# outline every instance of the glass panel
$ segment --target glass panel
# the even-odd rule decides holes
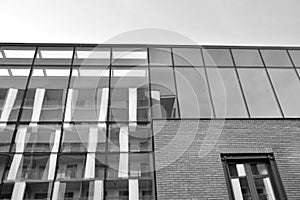
[[[32,180],[48,180],[53,179],[49,176],[50,154],[39,155],[35,154],[27,155],[18,154],[14,154],[11,161],[10,168],[6,169],[5,178],[5,180],[13,180],[17,181]]]
[[[152,154],[148,153],[133,153],[129,154],[130,158],[129,163],[130,168],[129,169],[130,171],[129,176],[132,178],[149,178],[153,177],[153,161]]]
[[[296,67],[300,67],[300,50],[289,50],[289,52],[294,64]]]
[[[30,65],[32,64],[35,52],[36,47],[28,47],[22,46],[24,47],[12,46],[2,46],[4,47],[0,47],[0,64],[23,64]]]
[[[0,194],[0,199],[4,199],[5,200],[11,199],[12,193],[13,193],[14,183],[4,183],[2,189],[1,193]]]
[[[178,97],[179,103],[180,108],[181,118],[189,118],[208,117],[208,118],[213,116],[209,95],[208,88],[205,76],[204,69],[202,68],[195,68],[185,67],[187,68],[179,67],[175,68],[178,93]]]
[[[115,121],[149,121],[149,98],[148,67],[113,67],[112,70],[111,88],[110,101],[111,99],[110,108],[110,120]]]
[[[150,69],[151,77],[151,81],[152,109],[152,114],[154,118],[174,118],[178,117],[178,111],[177,106],[176,93],[174,79],[173,68],[169,67],[151,67]]]
[[[153,181],[151,180],[138,180],[139,190],[139,199],[145,200],[149,200],[153,199]]]
[[[281,67],[292,67],[292,65],[287,53],[285,50],[261,50],[262,55],[266,66]]]
[[[62,155],[59,157],[59,161],[57,175],[56,179],[77,179],[81,178],[82,179],[84,174],[85,168],[85,162],[86,156],[85,154],[69,155],[65,154],[67,155]]]
[[[147,65],[148,63],[147,55],[147,51],[146,49],[136,48],[113,48],[112,52],[113,58],[112,65],[130,65],[128,66],[135,65]]]
[[[265,178],[261,179],[256,178],[255,180],[255,184],[259,199],[260,200],[274,200],[276,199],[274,194],[273,189],[271,185],[270,180],[269,178]]]
[[[97,67],[98,68],[82,66],[78,68],[73,68],[73,70],[68,97],[66,110],[65,121],[105,121],[107,114],[108,99],[109,93],[109,69],[105,68]]]
[[[238,177],[237,168],[236,169],[236,164],[228,164],[229,172],[230,176],[233,177]]]
[[[94,47],[96,48],[90,47],[76,47],[75,56],[73,65],[101,65],[108,66],[110,63],[110,48],[106,48]]]
[[[200,49],[186,48],[173,48],[174,65],[177,66],[203,66],[203,63]]]
[[[235,69],[223,68],[207,68],[207,70],[211,91],[214,105],[217,117],[247,117],[247,113],[242,95],[236,74]]]
[[[113,179],[128,178],[128,176],[129,168],[128,170],[129,164],[129,157],[128,153],[120,153],[118,154],[108,154],[107,157],[107,167],[108,165],[107,174],[107,179]]]
[[[0,66],[0,122],[15,121],[16,121],[19,114],[20,107],[23,99],[24,91],[26,86],[27,80],[30,70],[30,66],[15,67],[15,66],[11,68],[9,67],[4,67]]]
[[[259,53],[257,49],[232,49],[232,51],[236,66],[258,66],[263,67],[263,63],[259,54]]]
[[[48,183],[26,183],[26,185],[24,197],[23,199],[25,200],[42,199],[50,199],[51,193],[52,185]]]
[[[61,182],[59,183],[59,187],[57,197],[58,200],[87,200],[94,199],[94,194],[97,193],[97,190],[101,190],[101,188],[96,188],[97,185],[96,185],[94,181],[76,181],[74,182]],[[55,199],[57,198],[52,198]]]
[[[0,152],[7,152],[8,154],[12,140],[13,134],[15,127],[16,126],[12,125],[0,124]]]
[[[105,151],[106,145],[106,124],[102,123],[100,124],[65,124],[64,127],[64,132],[63,137],[61,151],[66,152],[88,152]]]
[[[128,200],[129,198],[129,191],[128,180],[107,180],[105,186],[105,192],[106,194],[105,199],[108,200]]]
[[[251,164],[251,169],[253,174],[256,175],[268,175],[268,170],[266,165],[264,164]]]
[[[19,152],[57,152],[58,150],[58,146],[60,141],[61,129],[60,125],[54,124],[45,125],[41,124],[31,124],[29,125],[19,125],[17,133],[15,139],[14,151]]]
[[[1,177],[5,174],[4,173],[6,166],[5,167],[6,163],[6,162],[8,158],[7,156],[0,155],[0,178],[3,178]]]
[[[152,65],[161,65],[172,66],[171,49],[167,48],[151,48],[149,49],[150,63]]]
[[[95,178],[99,179],[104,180],[105,176],[105,172],[107,168],[106,161],[106,156],[103,154],[96,154],[95,161]]]
[[[35,64],[38,65],[71,65],[71,63],[73,55],[73,47],[39,47],[37,56],[35,60]]]
[[[242,85],[248,105],[250,112],[251,117],[281,117],[280,112],[271,87],[265,71],[264,69],[249,69],[243,68],[245,69],[238,69]]]
[[[233,66],[233,64],[229,49],[203,49],[203,54],[206,67],[207,66]]]
[[[109,135],[108,150],[111,151],[118,151],[116,152],[123,151],[132,151],[130,152],[137,151],[152,151],[151,133],[150,124],[111,124],[110,126]]]
[[[26,121],[38,122],[39,121],[61,121],[64,107],[66,93],[66,89],[69,77],[70,71],[70,67],[34,67],[33,74],[30,80],[22,114],[21,120]]]
[[[299,80],[296,73],[295,73],[294,69],[268,69],[270,76],[274,86],[275,90],[284,113],[285,117],[299,117],[300,115],[300,87]]]
[[[234,178],[236,179],[231,179],[231,182],[234,196],[235,200],[250,200],[251,198],[250,190],[248,185],[247,180],[246,178]]]

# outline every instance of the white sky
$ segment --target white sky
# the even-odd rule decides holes
[[[194,43],[203,44],[223,44],[276,45],[293,45],[300,46],[300,0],[109,0],[105,1],[95,0],[0,0],[0,42],[23,42],[60,43],[133,43],[163,44],[167,43],[182,44]],[[138,31],[135,29],[144,29]]]

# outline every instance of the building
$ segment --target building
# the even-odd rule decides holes
[[[300,199],[300,48],[292,47],[206,46],[130,45],[43,44],[0,44],[0,175],[1,179],[0,192],[0,199],[91,199],[128,200],[169,199],[247,199],[263,200]]]

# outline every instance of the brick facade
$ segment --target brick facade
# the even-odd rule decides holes
[[[266,153],[273,152],[284,188],[287,196],[289,200],[300,200],[300,120],[228,120],[224,121],[220,120],[154,120],[153,124],[154,132],[155,163],[156,169],[157,194],[158,200],[169,199],[219,199],[225,200],[229,199],[220,153]]]

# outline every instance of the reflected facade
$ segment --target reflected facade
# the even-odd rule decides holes
[[[156,189],[153,119],[197,119],[236,118],[245,119],[268,118],[300,118],[300,49],[240,47],[220,47],[154,46],[128,47],[124,46],[60,45],[21,45],[8,44],[0,46],[0,174],[1,180],[0,199],[71,199],[146,200],[157,199]]]

